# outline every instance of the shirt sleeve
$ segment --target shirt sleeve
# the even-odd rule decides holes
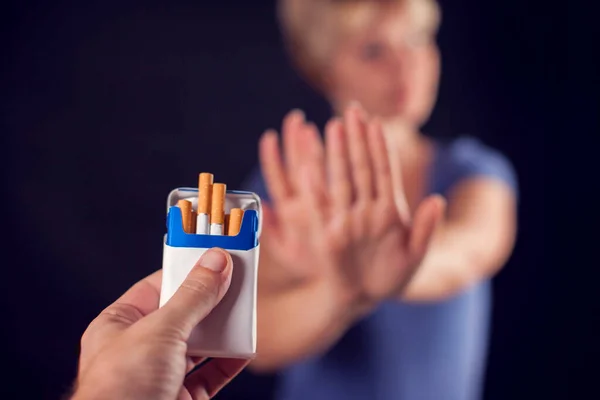
[[[441,190],[442,194],[446,194],[453,186],[462,181],[471,178],[483,176],[503,182],[507,185],[518,195],[518,182],[516,173],[512,164],[507,157],[498,151],[484,144],[477,139],[465,137],[458,139],[448,146],[445,156],[441,157],[438,176],[440,180],[436,186]]]

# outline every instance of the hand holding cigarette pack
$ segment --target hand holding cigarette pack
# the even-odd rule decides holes
[[[227,191],[225,183],[213,183],[213,175],[209,173],[200,173],[198,188],[180,188],[172,190],[167,199],[167,233],[164,238],[163,273],[160,302],[161,307],[166,303],[179,287],[202,254],[210,248],[217,247],[223,248],[231,254],[233,262],[233,273],[230,288],[221,302],[194,330],[188,342],[188,354],[192,356],[241,358],[253,358],[256,352],[256,322],[257,280],[261,215],[260,198],[255,193],[240,191]]]

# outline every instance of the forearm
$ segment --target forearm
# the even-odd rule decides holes
[[[346,298],[334,289],[330,282],[324,279],[320,279],[282,290],[271,282],[263,280],[259,285],[258,318],[258,333],[257,358],[251,363],[249,368],[262,372],[273,371],[287,366],[297,361],[325,351],[337,341],[343,334],[365,311],[360,311],[351,299]],[[263,264],[267,263],[261,259],[261,267],[265,271],[277,266]]]
[[[495,242],[489,237],[483,237],[460,227],[444,221],[436,231],[428,252],[415,275],[403,292],[401,298],[408,301],[439,301],[447,299],[465,290],[475,283],[492,276],[499,270],[504,263],[509,252],[506,244]]]

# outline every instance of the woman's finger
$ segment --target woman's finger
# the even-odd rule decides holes
[[[370,156],[373,165],[376,195],[380,199],[387,200],[393,203],[393,186],[390,162],[382,126],[380,122],[376,120],[368,124],[368,140]]]
[[[220,389],[221,389],[246,367],[250,361],[245,359],[235,359],[222,358],[218,359],[213,359],[188,376],[183,383],[194,400],[202,400],[209,399],[216,395]]]
[[[411,225],[411,212],[404,188],[401,161],[398,159],[393,162],[389,162],[392,168],[392,180],[393,182],[392,186],[394,202],[402,223],[406,225]]]
[[[366,124],[362,117],[363,113],[359,106],[351,106],[346,111],[344,117],[345,128],[348,138],[348,147],[350,160],[353,189],[353,193],[357,201],[367,201],[374,197],[374,189],[373,174],[367,139]]]
[[[343,124],[337,117],[328,122],[325,129],[326,143],[326,152],[329,187],[329,198],[331,202],[331,207],[335,210],[343,210],[349,208],[352,200],[352,190],[350,170],[348,159],[348,153],[346,137]]]
[[[324,187],[326,182],[324,161],[325,157],[325,152],[322,138],[320,137],[318,129],[314,123],[307,123],[304,128],[304,133],[307,143],[306,147],[311,157],[311,161],[319,175],[318,178],[318,184]]]
[[[304,137],[306,154],[310,156],[306,160],[302,165],[303,170],[301,179],[303,191],[299,194],[305,197],[310,205],[312,211],[309,213],[318,224],[321,224],[327,207],[327,193],[324,152],[323,143],[319,135],[317,127],[312,123],[306,125],[303,132]]]
[[[259,157],[262,171],[267,189],[272,201],[277,204],[283,203],[291,194],[290,184],[287,178],[286,172],[281,153],[278,136],[274,130],[269,130],[265,132],[260,141],[259,150]]]
[[[318,184],[319,176],[319,171],[314,165],[308,164],[303,166],[300,172],[301,176],[301,183],[303,190],[301,195],[305,201],[306,208],[305,219],[314,227],[322,227],[325,220],[326,201],[323,195],[323,188]],[[296,234],[304,235],[304,231],[297,231]]]
[[[435,228],[443,217],[446,205],[445,199],[439,195],[432,195],[423,200],[417,209],[414,218],[409,239],[409,264],[414,265],[419,264],[424,257],[435,232]]]
[[[293,192],[296,193],[298,189],[298,180],[299,178],[297,173],[303,162],[304,155],[300,148],[302,145],[302,132],[305,120],[304,113],[299,110],[292,110],[284,119],[282,130],[284,156],[286,168],[286,173],[289,179],[288,181]]]
[[[392,185],[391,185],[394,202],[402,223],[409,226],[411,222],[411,212],[404,189],[402,167],[402,160],[398,157],[388,157],[388,161],[390,166]],[[388,141],[385,142],[392,146],[396,145],[392,140]]]

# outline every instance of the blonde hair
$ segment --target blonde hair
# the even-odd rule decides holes
[[[323,89],[322,74],[333,43],[368,24],[382,7],[401,7],[409,3],[423,3],[427,6],[426,11],[436,26],[439,22],[440,17],[439,6],[435,0],[278,0],[278,17],[286,48],[295,67],[314,85],[319,89]]]

